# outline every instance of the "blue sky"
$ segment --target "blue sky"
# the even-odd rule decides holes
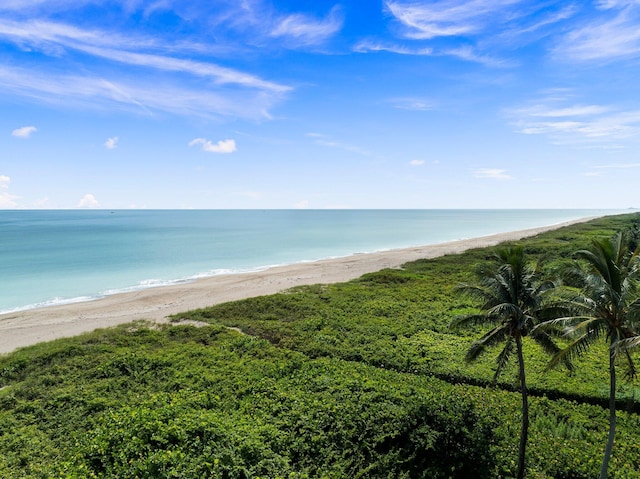
[[[0,5],[0,208],[623,208],[640,205],[640,0],[530,1],[506,0],[390,1],[180,0],[1,0]]]

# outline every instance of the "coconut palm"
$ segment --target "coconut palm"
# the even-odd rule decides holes
[[[569,339],[569,343],[551,359],[550,368],[562,361],[569,361],[585,352],[592,344],[601,339],[607,339],[609,344],[609,376],[610,388],[609,401],[610,419],[609,432],[602,464],[600,478],[605,479],[614,441],[616,425],[616,360],[620,358],[627,365],[627,375],[635,376],[636,372],[635,365],[629,350],[634,344],[633,338],[637,335],[632,326],[640,319],[640,287],[637,279],[638,267],[638,250],[631,252],[624,234],[620,233],[609,239],[594,239],[590,248],[576,252],[576,258],[584,260],[582,265],[571,271],[573,280],[580,289],[576,296],[568,304],[574,312],[572,316],[551,320],[537,328],[543,330],[550,325],[554,326],[561,325],[566,326],[565,334]]]
[[[489,324],[493,327],[473,343],[467,351],[465,359],[472,362],[490,347],[504,344],[497,358],[497,365],[494,377],[495,383],[511,358],[515,348],[518,366],[518,376],[522,400],[522,416],[517,475],[519,479],[524,478],[525,466],[525,457],[529,423],[528,398],[523,351],[523,338],[528,335],[551,354],[556,354],[559,350],[555,345],[547,330],[532,331],[534,326],[553,313],[552,308],[546,308],[544,298],[549,290],[555,286],[551,281],[541,281],[538,265],[534,268],[527,265],[524,251],[521,246],[512,246],[497,249],[494,256],[495,264],[479,273],[479,285],[460,285],[459,291],[480,301],[479,313],[462,316],[453,320],[452,327],[473,324]]]

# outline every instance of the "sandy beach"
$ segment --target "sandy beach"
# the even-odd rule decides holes
[[[92,301],[35,309],[0,315],[0,353],[8,353],[18,348],[62,337],[67,337],[136,320],[166,321],[167,316],[220,303],[257,296],[272,294],[299,285],[336,283],[354,279],[364,274],[387,268],[397,268],[410,261],[458,253],[471,248],[492,246],[504,241],[513,241],[572,224],[587,221],[592,217],[550,226],[523,230],[445,243],[366,254],[359,254],[342,258],[308,262],[270,268],[263,271],[216,276],[191,282],[114,295]]]

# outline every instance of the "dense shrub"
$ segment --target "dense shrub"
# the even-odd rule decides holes
[[[121,478],[207,477],[224,478],[403,478],[509,478],[515,471],[521,402],[514,390],[515,370],[507,370],[496,388],[489,387],[494,365],[491,358],[467,366],[463,361],[464,352],[479,331],[452,332],[447,326],[451,318],[473,307],[451,291],[488,257],[488,251],[476,248],[463,254],[414,262],[399,270],[384,270],[344,284],[304,287],[276,295],[235,302],[180,315],[211,323],[208,327],[130,325],[26,348],[0,358],[0,478],[78,477]],[[532,392],[528,477],[534,479],[590,478],[597,475],[607,430],[607,376],[602,351],[593,350],[579,364],[573,377],[560,370],[543,373],[548,358],[528,346],[526,359]],[[603,236],[637,221],[635,215],[605,218],[548,233],[521,242],[528,251],[549,256],[545,267],[551,273],[594,236]],[[616,441],[610,469],[612,479],[640,478],[639,415],[620,411]],[[632,410],[640,391],[634,383],[624,383],[618,398]]]

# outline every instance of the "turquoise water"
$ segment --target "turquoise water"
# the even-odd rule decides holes
[[[608,210],[169,210],[137,210],[99,211],[71,210],[24,211],[6,210],[0,212],[0,312],[92,299],[118,292],[164,285],[219,274],[261,269],[270,266],[404,247],[437,243],[559,223],[567,220],[620,212]]]

